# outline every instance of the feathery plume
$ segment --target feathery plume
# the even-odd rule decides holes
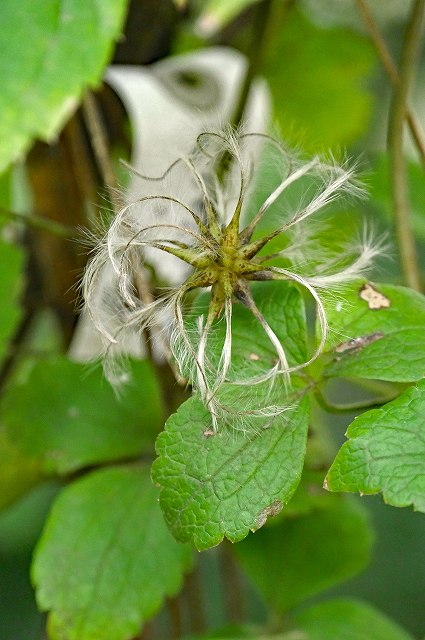
[[[362,197],[365,193],[355,177],[353,168],[317,156],[305,163],[292,156],[278,141],[262,134],[226,132],[205,132],[199,135],[194,153],[189,157],[178,159],[160,179],[168,178],[177,165],[183,166],[199,192],[200,207],[190,206],[175,195],[155,193],[123,207],[98,245],[84,277],[83,288],[87,308],[105,343],[105,369],[109,378],[116,384],[122,379],[122,372],[116,367],[116,356],[122,345],[147,329],[163,342],[174,357],[182,376],[188,376],[211,414],[213,430],[217,431],[227,415],[241,413],[224,402],[220,392],[227,382],[253,387],[267,383],[271,388],[278,378],[288,388],[291,374],[310,365],[323,350],[329,330],[322,296],[363,275],[383,249],[383,242],[375,242],[368,231],[342,257],[320,254],[311,235],[312,217],[342,196]],[[289,365],[285,348],[257,306],[250,290],[252,281],[283,280],[295,283],[309,293],[315,302],[321,335],[316,350],[304,363]],[[232,312],[235,301],[245,306],[261,326],[275,353],[275,364],[269,369],[248,379],[238,379],[232,369]],[[251,143],[256,137],[271,144],[276,153],[281,172],[280,181],[244,227],[243,220],[255,167],[249,152]],[[187,274],[182,282],[151,301],[143,301],[137,291],[137,274],[146,268],[155,253],[165,254],[187,264]],[[189,327],[185,319],[185,304],[190,292],[207,287],[210,292],[209,307],[205,317],[199,316],[195,327]],[[285,198],[291,187],[307,179],[309,184],[297,207],[288,214]],[[246,412],[261,417],[274,417],[289,408],[271,401],[270,405],[253,407]],[[225,328],[218,361],[209,356],[216,322],[224,322]],[[287,239],[286,248],[266,256],[263,251],[274,238]],[[224,179],[218,174],[224,154],[233,161]],[[258,233],[273,206],[269,230],[263,237]]]

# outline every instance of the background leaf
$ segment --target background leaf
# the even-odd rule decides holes
[[[408,382],[420,379],[425,375],[425,342],[423,338],[423,327],[425,323],[425,297],[414,291],[400,286],[367,283],[360,281],[348,288],[339,296],[326,299],[325,307],[330,328],[327,351],[332,355],[332,359],[324,371],[325,376],[353,376],[390,381]],[[382,308],[370,308],[368,301],[362,298],[366,286],[370,295],[382,295],[387,301]]]
[[[137,466],[112,468],[95,472],[72,484],[62,492],[54,505],[35,554],[32,575],[37,591],[38,604],[42,610],[50,611],[49,628],[51,640],[123,640],[131,638],[139,632],[141,625],[157,611],[165,596],[175,594],[182,586],[183,572],[189,568],[192,555],[188,547],[175,542],[167,530],[158,505],[157,492],[151,483],[148,470]]]
[[[59,357],[37,362],[30,371],[26,379],[16,381],[8,390],[2,403],[3,419],[10,441],[24,454],[40,459],[45,472],[68,473],[92,464],[136,456],[153,449],[153,440],[163,424],[163,417],[158,387],[150,365],[142,361],[133,361],[131,369],[131,382],[124,388],[121,400],[116,398],[113,390],[103,377],[100,368],[90,370],[87,365],[71,361],[64,357]]]
[[[347,430],[349,441],[344,444],[338,453],[328,473],[326,481],[328,489],[332,491],[358,491],[367,495],[382,492],[385,502],[398,507],[413,505],[415,509],[425,512],[425,381],[421,381],[417,385],[406,390],[400,397],[378,409],[365,413],[356,419]]]
[[[0,431],[0,484],[1,488],[0,499],[0,511],[8,506],[41,480],[43,476],[41,468],[40,462],[33,457],[23,455],[20,451],[9,442],[3,428]]]
[[[366,511],[356,502],[343,500],[329,501],[327,507],[297,518],[279,518],[279,522],[274,522],[249,537],[235,547],[235,552],[243,568],[269,606],[275,611],[285,611],[295,606],[307,598],[343,581],[363,570],[368,562],[371,550],[372,534]]]
[[[60,489],[54,482],[40,484],[12,506],[0,513],[0,606],[1,636],[2,640],[38,640],[43,637],[45,622],[43,614],[38,611],[35,600],[35,596],[30,582],[29,571],[33,549],[42,531],[44,523],[52,502]]]
[[[308,640],[413,640],[412,636],[383,614],[369,605],[359,601],[347,599],[336,599],[321,603],[302,611],[295,616],[296,625]]]
[[[36,11],[32,0],[23,0],[18,4],[13,0],[3,0],[1,9],[0,48],[2,55],[0,61],[0,75],[2,79],[2,89],[0,97],[0,172],[12,161],[26,151],[34,138],[51,139],[59,130],[76,107],[85,86],[95,86],[100,80],[102,71],[110,56],[113,43],[120,34],[127,4],[127,0],[104,0],[100,3],[93,0],[50,0],[37,4]]]
[[[372,97],[364,82],[374,63],[374,55],[370,44],[365,36],[340,28],[322,28],[309,21],[301,12],[292,11],[283,23],[275,18],[273,31],[267,50],[263,71],[270,85],[274,101],[274,109],[284,139],[291,144],[300,144],[309,151],[350,144],[364,129],[371,115]]]
[[[323,470],[315,469],[309,469],[307,466],[307,458],[309,457],[310,435],[309,431],[308,445],[304,469],[300,482],[292,498],[281,513],[282,517],[292,518],[306,515],[321,508],[327,508],[329,504],[326,491],[323,488]]]

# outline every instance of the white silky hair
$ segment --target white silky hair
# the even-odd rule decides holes
[[[321,265],[321,275],[308,275],[306,278],[311,285],[319,289],[332,290],[337,290],[339,286],[344,286],[365,276],[376,259],[382,256],[387,256],[389,251],[389,242],[385,233],[379,238],[365,224],[362,237],[357,241],[353,243],[345,245],[342,249],[342,254],[350,254],[355,256],[352,262],[346,266],[338,267],[341,263],[341,258],[334,258],[327,261],[323,261]]]
[[[105,371],[108,378],[116,385],[126,377],[115,355],[123,342],[147,332],[156,332],[166,342],[182,376],[189,377],[211,414],[213,430],[217,431],[228,415],[233,422],[239,414],[243,423],[244,412],[231,407],[221,399],[221,390],[229,383],[247,388],[267,383],[270,395],[276,379],[281,379],[288,391],[290,386],[290,375],[307,367],[323,353],[329,329],[322,295],[364,276],[377,256],[386,251],[383,239],[376,241],[371,231],[365,228],[361,239],[348,249],[353,258],[350,264],[324,252],[322,262],[319,249],[312,249],[312,237],[308,229],[310,218],[342,196],[364,197],[364,191],[355,178],[354,170],[346,164],[339,166],[333,160],[316,157],[304,163],[295,158],[288,163],[287,170],[280,183],[262,203],[248,228],[253,229],[294,183],[310,175],[319,183],[309,202],[304,203],[288,216],[286,211],[282,211],[274,235],[286,234],[295,243],[268,258],[283,257],[294,263],[290,268],[264,266],[274,279],[289,281],[306,290],[315,302],[320,330],[318,345],[305,362],[290,364],[283,344],[253,300],[246,306],[260,324],[276,354],[277,363],[261,373],[241,378],[232,369],[232,298],[228,294],[224,300],[224,337],[217,362],[209,357],[209,347],[213,332],[214,317],[199,318],[191,330],[185,320],[185,298],[194,287],[188,281],[179,282],[162,296],[152,301],[141,300],[135,282],[138,275],[144,279],[151,252],[177,250],[181,247],[197,251],[197,255],[214,255],[214,246],[208,231],[208,217],[193,208],[172,192],[145,196],[122,207],[94,252],[85,274],[83,288],[86,306],[94,324],[103,336]],[[221,224],[227,224],[237,203],[241,203],[246,195],[252,173],[250,156],[244,157],[247,135],[235,133],[228,129],[223,132],[204,132],[198,139],[198,149],[194,155],[181,159],[189,178],[198,185],[200,196],[206,205],[221,206]],[[228,152],[235,159],[230,179],[223,187],[215,178],[214,165],[222,152]],[[273,418],[287,410],[288,406],[272,403],[246,410],[245,417]],[[309,259],[313,254],[316,273],[309,271]],[[105,284],[104,275],[106,269],[110,280]],[[99,287],[103,287],[102,295],[98,295]]]

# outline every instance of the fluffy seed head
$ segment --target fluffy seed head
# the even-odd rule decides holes
[[[116,367],[116,352],[129,347],[148,330],[166,355],[173,354],[181,374],[189,377],[211,413],[213,431],[217,430],[229,414],[242,414],[223,401],[222,389],[228,381],[250,388],[281,379],[287,388],[290,384],[290,374],[307,366],[322,352],[326,339],[328,327],[322,296],[325,291],[336,289],[362,275],[383,248],[382,243],[375,243],[370,233],[364,232],[362,239],[351,247],[352,260],[347,264],[347,253],[331,256],[319,253],[311,234],[312,217],[343,195],[362,196],[363,192],[351,167],[318,157],[303,162],[289,153],[278,141],[261,134],[226,132],[204,132],[198,137],[193,155],[178,159],[160,179],[168,179],[178,165],[184,166],[198,193],[197,205],[187,204],[173,193],[157,193],[145,196],[123,207],[98,245],[84,277],[84,292],[87,308],[105,343],[105,366],[108,376],[117,384],[122,373]],[[251,282],[255,281],[284,280],[293,282],[308,292],[315,301],[321,334],[317,349],[303,364],[289,366],[285,348],[257,306],[250,290]],[[237,380],[232,371],[232,310],[235,303],[244,305],[260,324],[276,355],[274,366],[253,378]],[[282,170],[279,181],[246,223],[244,215],[250,200],[250,184],[257,164],[252,160],[252,143],[259,140],[273,148],[277,165]],[[147,265],[157,259],[159,253],[187,264],[186,276],[178,285],[153,298],[146,287]],[[198,318],[195,329],[189,329],[185,320],[185,304],[192,291],[206,288],[211,292],[207,315]],[[226,323],[220,359],[214,365],[209,354],[211,337],[217,322]],[[271,401],[269,406],[257,406],[249,409],[250,416],[273,418],[289,408]],[[291,209],[284,197],[302,181],[309,182],[296,207]],[[286,240],[286,248],[266,254],[267,245],[277,239]],[[274,212],[266,234],[258,234],[273,207]],[[139,175],[142,180],[154,179]]]

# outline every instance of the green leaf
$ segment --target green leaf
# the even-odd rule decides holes
[[[302,611],[294,617],[300,631],[304,633],[302,637],[308,640],[413,640],[412,636],[394,622],[379,611],[367,604],[353,599],[336,599],[321,603]]]
[[[2,617],[5,604],[3,598],[5,594],[3,589],[7,590],[7,579],[3,572],[4,568],[1,563],[9,558],[12,562],[19,557],[24,550],[32,552],[42,532],[47,517],[53,502],[62,487],[53,480],[44,480],[11,506],[0,514],[0,574],[2,578],[1,584],[0,615]],[[30,562],[26,568],[26,575],[28,574]],[[31,585],[28,579],[28,587]]]
[[[307,360],[306,349],[306,337],[305,312],[302,298],[297,287],[287,282],[271,281],[252,283],[250,289],[258,308],[277,336],[284,348],[290,365],[302,363]],[[256,376],[270,369],[276,362],[276,351],[258,321],[249,310],[237,301],[233,306],[232,315],[232,360],[231,371],[235,378],[247,378]],[[208,357],[216,367],[220,358],[226,330],[224,321],[219,320],[214,323],[212,334],[208,342]],[[185,320],[188,333],[198,336],[197,318],[207,313],[210,294],[202,294],[196,298],[193,311],[188,313]],[[238,386],[234,394],[236,399],[240,396],[241,390]]]
[[[329,297],[324,303],[330,328],[327,350],[331,358],[324,371],[324,376],[353,376],[390,381],[407,382],[421,379],[425,374],[425,342],[423,338],[423,328],[425,324],[425,297],[411,289],[390,285],[376,285],[360,280],[336,298]]]
[[[21,311],[18,305],[18,300],[21,293],[22,283],[23,252],[12,242],[8,240],[8,231],[12,230],[6,224],[0,224],[0,294],[1,298],[0,329],[0,360],[4,358],[7,352],[7,344],[13,333],[17,323],[21,315]]]
[[[374,494],[382,491],[384,499],[388,504],[399,507],[411,505],[417,510],[425,513],[425,380],[407,390],[395,400],[378,409],[365,413],[354,420],[347,430],[349,441],[344,444],[338,453],[328,473],[325,487],[332,491],[357,491],[363,494]]]
[[[165,431],[157,438],[157,452],[159,457],[154,463],[152,472],[154,481],[161,486],[160,502],[167,522],[176,538],[183,541],[193,540],[196,547],[201,550],[219,544],[225,536],[233,542],[244,538],[250,530],[255,530],[262,526],[269,515],[276,513],[290,499],[300,479],[305,451],[308,417],[308,404],[305,398],[298,406],[276,418],[268,428],[254,427],[246,433],[223,431],[211,437],[211,416],[195,395],[183,404],[167,423]]]
[[[51,139],[59,130],[73,112],[86,86],[94,86],[100,81],[103,68],[110,58],[113,42],[119,37],[127,3],[126,0],[50,0],[34,4],[33,0],[3,0],[1,12],[0,47],[2,54],[0,61],[0,76],[2,80],[2,89],[0,97],[0,172],[11,162],[26,151],[34,138]]]
[[[36,363],[25,380],[18,380],[8,390],[2,403],[3,419],[10,441],[26,455],[39,458],[45,471],[66,474],[86,466],[140,455],[144,451],[153,449],[154,438],[162,426],[163,420],[158,387],[149,364],[142,361],[133,361],[131,369],[131,381],[124,390],[121,399],[117,399],[111,386],[103,379],[101,369],[89,369],[87,365],[71,361],[62,356]]]
[[[0,484],[1,488],[0,497],[0,510],[7,507],[24,494],[42,479],[43,475],[40,466],[40,462],[33,457],[25,456],[15,447],[9,442],[3,428],[0,431]]]
[[[283,22],[276,17],[262,70],[269,82],[274,100],[274,107],[284,139],[293,144],[301,144],[307,149],[316,151],[351,143],[363,134],[371,113],[372,97],[365,81],[374,64],[374,55],[370,44],[365,36],[340,28],[322,28],[311,23],[299,12],[292,11]]]
[[[299,481],[305,453],[308,412],[308,405],[297,386],[297,380],[293,378],[293,388],[290,398],[282,380],[277,380],[272,388],[269,382],[259,385],[245,386],[226,384],[220,391],[220,400],[231,410],[220,433],[213,435],[211,417],[197,396],[185,402],[169,420],[164,431],[157,440],[158,459],[153,466],[153,479],[162,487],[161,504],[166,520],[177,539],[185,541],[193,539],[197,548],[204,549],[218,544],[225,536],[234,542],[245,537],[250,529],[258,529],[271,512],[276,512],[292,495]],[[284,346],[290,363],[305,362],[305,323],[302,299],[296,287],[286,282],[262,282],[251,286],[258,307]],[[232,333],[232,375],[245,378],[263,373],[274,365],[276,354],[260,324],[242,304],[236,303],[233,308]],[[214,363],[219,359],[225,331],[224,322],[217,322],[208,345],[208,359]],[[276,417],[254,416],[248,413],[271,404],[291,407]],[[208,305],[208,295],[196,299],[196,313],[188,314],[188,330]]]
[[[327,507],[302,517],[283,519],[277,524],[272,523],[236,546],[235,551],[244,570],[272,609],[279,612],[286,611],[308,598],[355,575],[364,569],[369,560],[372,538],[367,512],[357,502],[342,500],[330,501]]]
[[[53,507],[35,554],[31,577],[36,587],[39,607],[49,613],[49,633],[52,640],[127,640],[136,635],[144,622],[156,613],[165,596],[173,595],[181,588],[184,571],[189,568],[192,555],[188,547],[175,542],[167,530],[158,505],[157,492],[151,483],[148,470],[140,467],[118,467],[95,472],[72,484],[62,492]]]

